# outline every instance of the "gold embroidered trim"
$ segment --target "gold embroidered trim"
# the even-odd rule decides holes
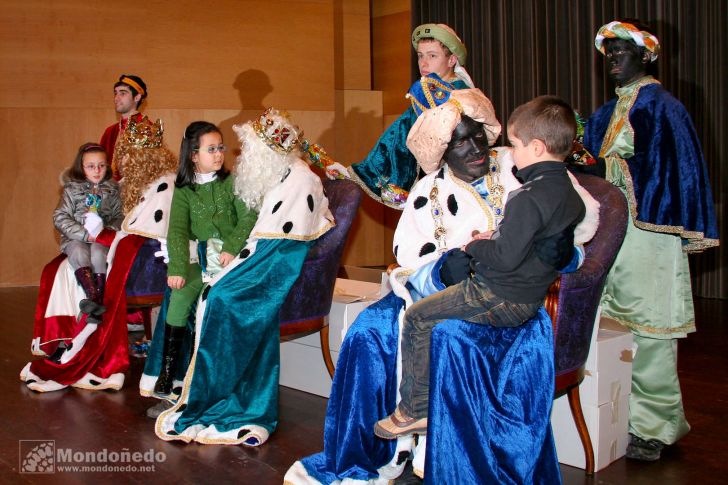
[[[682,247],[682,250],[687,253],[702,251],[711,247],[715,247],[719,246],[719,240],[710,238],[706,239],[703,232],[695,231],[686,231],[683,226],[659,225],[641,221],[637,219],[637,202],[634,190],[633,181],[626,161],[616,155],[610,155],[610,160],[619,165],[625,178],[629,212],[633,223],[637,228],[653,232],[677,235],[682,238],[688,240],[688,243]]]
[[[122,224],[122,230],[128,234],[139,235],[151,239],[156,239],[165,238],[167,235],[152,234],[127,227],[126,218]]]
[[[266,233],[256,232],[253,236],[259,239],[284,239],[302,241],[309,241],[317,239],[324,234],[329,230],[336,225],[334,222],[328,222],[319,232],[309,235],[301,235],[301,236],[282,233]]]
[[[678,327],[668,328],[658,328],[640,324],[621,319],[608,313],[607,311],[603,311],[603,315],[607,316],[612,319],[618,322],[622,325],[631,329],[641,332],[654,335],[668,335],[676,333],[690,333],[696,331],[696,327],[694,322],[690,322]]]
[[[704,233],[697,231],[686,231],[684,226],[659,225],[641,221],[637,219],[637,202],[634,190],[633,180],[626,160],[616,154],[611,154],[606,157],[620,166],[624,176],[630,216],[635,226],[640,229],[653,232],[677,235],[689,242],[682,247],[683,252],[689,253],[702,251],[709,248],[719,246],[719,239],[705,239]],[[661,84],[650,75],[638,81],[636,87],[627,103],[621,116],[617,113],[616,106],[600,151],[601,157],[612,144],[622,129],[628,129],[634,146],[634,131],[629,119],[629,115],[641,89],[645,86],[653,84]]]
[[[625,106],[623,111],[618,111],[619,99],[615,105],[615,108],[609,123],[606,134],[599,152],[599,157],[603,157],[607,149],[611,147],[614,141],[621,131],[625,124],[631,136],[633,146],[634,144],[634,131],[629,120],[629,114],[635,102],[642,87],[652,84],[661,84],[657,80],[650,76],[646,76],[637,82],[636,86],[630,98]]]
[[[468,191],[476,200],[480,206],[483,211],[485,217],[487,218],[488,222],[487,226],[489,230],[495,230],[495,224],[494,215],[491,207],[489,207],[485,200],[482,197],[471,185],[461,180],[456,177],[449,177],[458,185],[462,188]]]
[[[352,168],[350,165],[347,169],[350,176],[350,180],[356,183],[364,192],[367,195],[376,201],[388,207],[401,211],[404,209],[405,204],[400,205],[396,205],[390,202],[384,200],[379,196],[372,192],[369,188],[361,179]],[[419,179],[417,177],[413,184],[413,187]],[[409,191],[412,187],[406,189]]]
[[[429,109],[416,99],[416,97],[412,96],[408,93],[407,94],[404,98],[409,99],[413,107],[413,108],[417,108],[421,111],[427,111],[425,110]]]
[[[446,240],[445,242],[446,231],[443,224],[442,219],[443,214],[441,205],[438,197],[439,193],[439,189],[437,185],[437,177],[436,177],[430,190],[429,195],[431,216],[435,227],[433,236],[438,246],[438,252],[443,253],[446,249]]]

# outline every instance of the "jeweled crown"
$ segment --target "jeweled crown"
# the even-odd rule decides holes
[[[252,123],[253,129],[261,140],[270,148],[280,153],[285,154],[289,153],[295,148],[303,134],[302,130],[292,122],[288,113],[284,111],[280,111],[274,108],[268,108],[261,116]]]
[[[140,120],[135,122],[134,117],[130,117],[129,124],[123,134],[123,142],[137,147],[148,148],[157,148],[163,145],[163,127],[162,120],[158,119],[156,122],[152,122],[146,115]]]

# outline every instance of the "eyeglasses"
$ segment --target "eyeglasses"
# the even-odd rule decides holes
[[[200,152],[205,152],[209,154],[213,154],[217,152],[224,153],[225,153],[227,148],[225,144],[222,144],[218,145],[212,145],[205,147],[201,147],[194,150]]]
[[[107,164],[88,165],[84,164],[85,165],[82,165],[84,170],[106,170],[107,168]]]

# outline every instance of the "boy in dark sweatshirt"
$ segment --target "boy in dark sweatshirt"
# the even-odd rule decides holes
[[[503,220],[494,232],[477,234],[463,249],[470,258],[471,277],[413,304],[405,313],[402,340],[402,381],[400,387],[401,401],[394,413],[375,424],[375,435],[389,440],[412,433],[423,433],[427,426],[429,379],[429,359],[421,358],[425,351],[429,356],[431,333],[435,325],[446,319],[459,319],[478,324],[488,324],[499,327],[512,327],[520,325],[534,316],[542,305],[548,289],[558,275],[558,268],[541,260],[533,248],[538,241],[563,232],[570,233],[584,217],[585,206],[570,181],[563,161],[570,152],[576,133],[576,123],[573,110],[565,101],[553,96],[542,96],[516,108],[508,122],[508,135],[518,177],[524,184],[509,194]],[[457,140],[453,138],[448,148],[451,157],[468,138]]]

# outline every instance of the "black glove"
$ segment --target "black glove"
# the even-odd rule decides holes
[[[571,261],[573,257],[574,245],[574,228],[572,225],[561,232],[540,240],[536,241],[534,249],[538,258],[544,263],[559,270],[567,266]]]
[[[450,251],[446,256],[444,261],[440,269],[440,278],[442,283],[447,287],[454,285],[470,277],[471,273],[470,268],[470,262],[472,257],[460,249],[456,249]]]

